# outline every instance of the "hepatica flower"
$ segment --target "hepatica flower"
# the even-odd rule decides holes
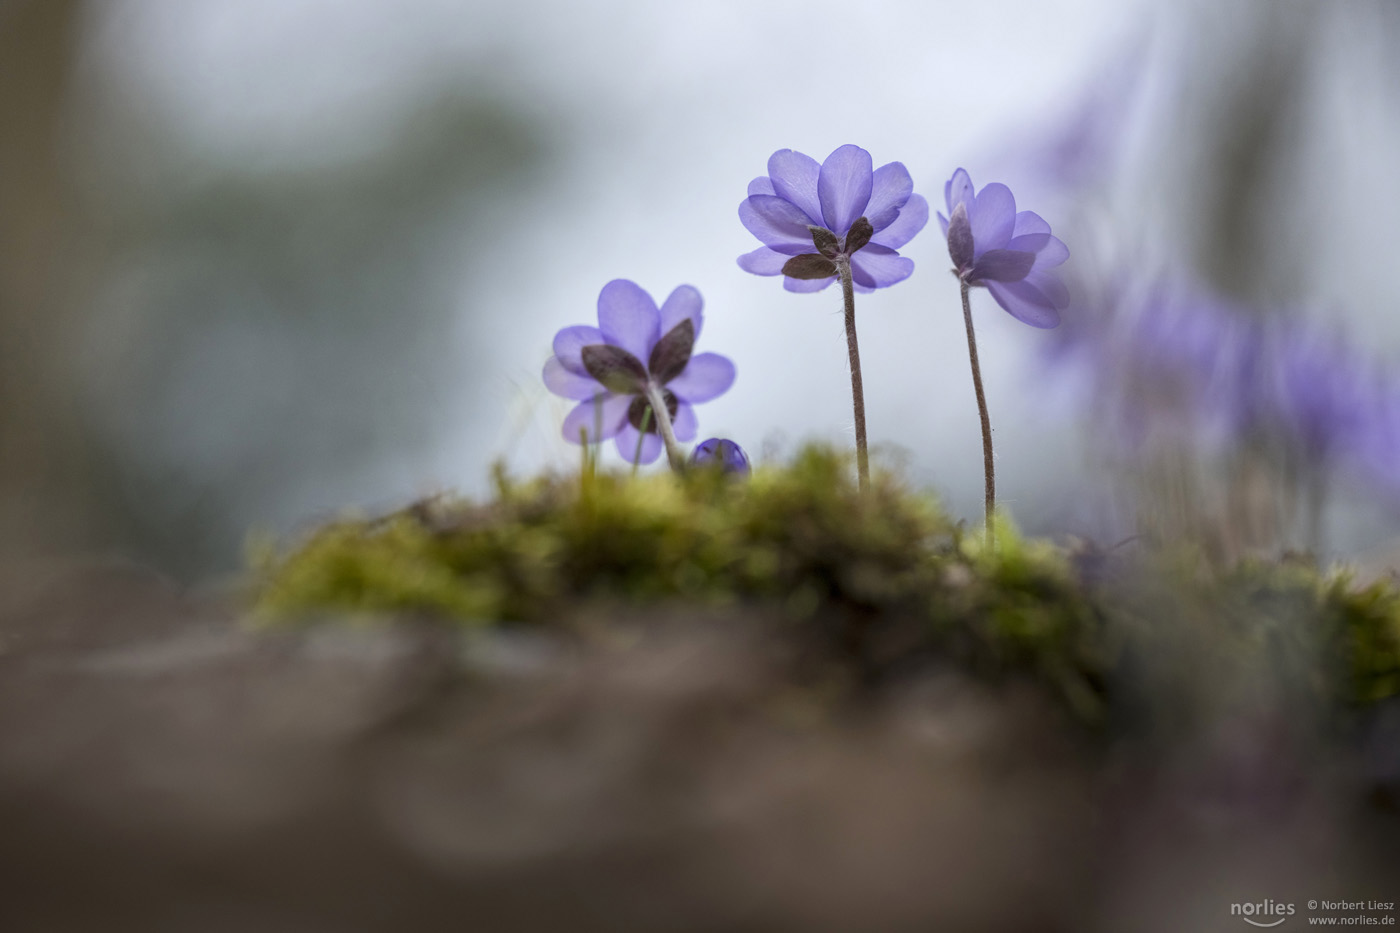
[[[776,151],[767,162],[768,175],[755,178],[738,210],[742,224],[765,245],[738,258],[740,268],[763,277],[785,274],[784,287],[792,292],[815,292],[838,280],[838,262],[848,260],[855,291],[868,292],[905,280],[913,271],[914,263],[896,252],[927,224],[929,206],[923,197],[913,193],[911,176],[901,163],[893,162],[874,170],[871,154],[856,145],[845,145],[832,152],[823,163],[791,149]]]
[[[1052,270],[1068,258],[1068,248],[1050,233],[1050,225],[1032,211],[1017,212],[1014,196],[1005,185],[993,182],[976,195],[968,173],[960,167],[945,186],[945,200],[950,216],[938,215],[961,287],[961,295],[973,382],[982,429],[984,461],[986,538],[989,549],[995,546],[994,526],[995,484],[991,426],[981,377],[969,297],[970,287],[985,286],[1004,309],[1020,320],[1037,328],[1053,328],[1060,322],[1059,311],[1068,305],[1068,292]]]
[[[732,361],[718,353],[691,353],[703,323],[701,294],[688,284],[677,287],[659,308],[649,294],[630,280],[616,279],[603,287],[598,299],[598,327],[578,325],[559,330],[553,342],[554,355],[544,364],[543,379],[551,393],[580,402],[564,419],[563,436],[574,443],[615,439],[618,451],[627,461],[648,464],[657,459],[665,445],[674,466],[684,461],[675,441],[691,441],[699,431],[693,405],[714,399],[729,389],[737,375]]]
[[[914,263],[896,252],[927,224],[928,202],[912,192],[912,180],[904,166],[894,161],[875,170],[869,151],[847,144],[833,151],[822,164],[795,150],[776,151],[767,162],[768,174],[750,182],[747,198],[738,206],[741,223],[765,245],[738,258],[740,267],[759,276],[785,275],[784,288],[794,292],[815,292],[841,280],[851,377],[859,487],[868,488],[868,458],[862,380],[855,320],[854,291],[868,292],[905,280],[913,271]]]
[[[948,244],[956,275],[969,286],[984,286],[1007,312],[1023,322],[1039,328],[1054,328],[1060,321],[1059,312],[1069,305],[1068,291],[1053,270],[1069,257],[1068,247],[1051,233],[1050,225],[1033,211],[1017,211],[1015,199],[1009,188],[999,183],[988,184],[976,196],[968,173],[960,167],[944,187],[948,216],[937,214]]]

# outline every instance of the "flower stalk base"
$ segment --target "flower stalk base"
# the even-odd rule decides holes
[[[849,260],[843,257],[836,262],[843,291],[845,325],[852,385],[859,488],[863,493],[869,489],[869,472],[867,438],[863,387],[856,327],[853,281]]]
[[[995,503],[995,481],[991,426],[981,376],[973,323],[970,306],[969,285],[964,279],[960,284],[962,305],[966,329],[973,384],[979,411],[983,444],[985,492],[985,530],[987,546],[990,551],[995,545],[995,532],[993,518]]]
[[[646,396],[649,403],[651,414],[655,417],[658,430],[664,443],[669,464],[674,472],[684,471],[686,458],[675,435],[667,405],[658,386],[653,383],[649,383],[646,390]]]

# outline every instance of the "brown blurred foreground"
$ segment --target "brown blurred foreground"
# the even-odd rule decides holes
[[[243,625],[223,598],[186,596],[158,577],[125,564],[12,565],[0,585],[0,929],[7,931],[803,930],[1243,930],[1231,902],[1349,896],[1397,900],[1394,806],[1367,800],[1357,764],[1298,754],[1282,722],[1230,741],[1228,729],[1169,750],[1083,736],[1030,686],[989,687],[934,669],[873,697],[792,678],[793,663],[762,618],[633,618],[585,646],[517,632],[472,638],[428,626],[259,633]]]

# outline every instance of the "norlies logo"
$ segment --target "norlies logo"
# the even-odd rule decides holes
[[[1287,918],[1296,913],[1296,906],[1291,903],[1284,904],[1268,899],[1258,903],[1231,904],[1231,915],[1240,917],[1248,923],[1258,927],[1274,927],[1284,923]]]

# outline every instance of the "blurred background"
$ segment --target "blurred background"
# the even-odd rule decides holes
[[[815,437],[849,444],[851,416],[838,292],[796,296],[737,268],[735,258],[758,245],[737,221],[737,205],[773,150],[792,147],[820,158],[847,141],[910,168],[916,189],[941,208],[943,181],[962,164],[978,186],[1003,180],[1070,245],[1071,309],[1057,332],[1026,329],[978,293],[973,303],[998,452],[1000,500],[1028,532],[1115,539],[1143,529],[1196,534],[1224,553],[1293,547],[1346,556],[1381,548],[1400,528],[1400,389],[1400,284],[1391,270],[1400,192],[1400,6],[1386,0],[952,2],[711,2],[707,4],[322,0],[0,0],[0,554],[8,559],[91,550],[121,553],[187,580],[237,570],[249,530],[291,533],[351,507],[386,510],[442,488],[482,494],[493,459],[522,474],[578,462],[558,431],[566,406],[539,381],[556,329],[594,320],[597,291],[613,277],[632,278],[660,299],[683,282],[705,295],[707,320],[699,348],[731,356],[740,374],[732,391],[700,409],[701,436],[731,436],[762,461]],[[980,442],[955,283],[935,224],[902,251],[919,265],[912,279],[857,301],[871,439],[971,521],[981,514]]]

